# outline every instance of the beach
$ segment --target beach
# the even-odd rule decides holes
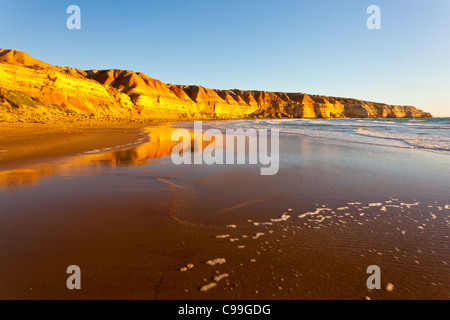
[[[146,137],[141,135],[140,129],[146,124],[138,123],[124,123],[108,124],[99,122],[83,123],[77,123],[46,124],[34,123],[2,123],[0,126],[0,170],[7,170],[13,168],[19,168],[25,165],[40,163],[53,160],[67,156],[73,156],[87,151],[98,150],[105,150],[131,144],[137,144],[143,141]]]
[[[14,138],[12,133],[4,139],[17,147],[11,154],[9,144],[2,144],[0,158],[0,299],[231,299],[290,299],[446,299],[450,299],[449,280],[450,172],[448,166],[448,154],[397,145],[378,145],[372,141],[346,141],[282,131],[280,135],[280,170],[275,176],[261,176],[258,165],[173,165],[170,155],[176,143],[170,140],[174,128],[193,128],[191,123],[147,126],[80,128],[29,128]],[[369,290],[366,285],[367,268],[372,265],[380,266],[383,284],[394,283],[395,291]],[[82,273],[82,290],[68,291],[66,268],[71,265],[80,266]],[[234,128],[243,122],[206,122],[206,127]],[[41,140],[49,141],[36,151],[28,151]],[[2,132],[12,132],[11,128],[2,125]]]

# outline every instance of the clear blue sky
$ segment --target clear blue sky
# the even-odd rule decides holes
[[[414,105],[431,112],[436,116],[450,116],[450,0],[419,1],[403,0],[279,0],[275,1],[257,0],[147,0],[143,1],[57,0],[0,0],[0,47],[22,50],[51,64],[90,69],[120,68],[143,72],[166,83],[196,84],[219,89],[250,89],[297,92],[357,98],[394,104]],[[66,28],[66,8],[72,4],[79,5],[82,11],[82,30],[72,32]],[[381,7],[382,30],[371,31],[366,28],[367,7],[373,3]]]

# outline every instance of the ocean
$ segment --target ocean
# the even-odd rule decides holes
[[[268,129],[279,129],[280,133],[305,136],[356,143],[402,148],[419,149],[443,153],[450,154],[450,118],[433,118],[429,119],[300,119],[278,120],[254,120],[236,121],[232,123],[235,129],[241,128]],[[229,122],[213,122],[211,126],[224,129],[229,127]]]

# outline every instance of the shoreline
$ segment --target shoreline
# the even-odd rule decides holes
[[[109,151],[131,147],[138,145],[147,141],[148,137],[144,134],[143,129],[150,126],[158,125],[160,123],[131,123],[127,124],[123,123],[112,124],[100,123],[75,123],[53,124],[40,124],[20,123],[11,124],[1,123],[0,128],[0,171],[16,169],[26,166],[40,164],[57,160],[67,157],[71,157],[97,150],[100,152]]]
[[[0,171],[19,169],[25,166],[36,165],[79,155],[92,151],[104,152],[118,150],[135,146],[148,142],[148,136],[143,130],[148,127],[162,125],[185,124],[197,121],[229,121],[238,119],[176,119],[170,120],[158,119],[153,121],[143,122],[104,122],[100,121],[84,122],[72,122],[52,123],[0,122]]]
[[[75,122],[53,123],[0,123],[0,171],[20,169],[27,166],[39,165],[85,154],[94,154],[127,149],[141,145],[149,141],[149,136],[144,129],[149,127],[165,125],[182,128],[191,128],[195,121],[206,122],[209,128],[208,122],[224,122],[231,121],[262,120],[254,117],[254,119],[195,119],[185,120],[181,119],[168,121],[162,120],[156,120],[152,122]],[[305,134],[297,135],[319,141],[339,142],[409,150],[414,150],[436,154],[447,155],[444,151],[412,147],[389,146],[348,140],[342,140]],[[283,133],[290,136],[292,133]]]

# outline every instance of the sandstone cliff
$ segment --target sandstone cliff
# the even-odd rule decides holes
[[[44,122],[55,121],[85,121],[91,119],[106,121],[144,121],[160,119],[243,118],[339,118],[343,117],[376,118],[431,117],[431,115],[411,106],[395,106],[352,99],[310,95],[299,93],[229,90],[214,90],[198,86],[167,85],[144,74],[122,70],[94,70],[86,71],[65,67],[57,67],[33,58],[27,54],[16,50],[0,49],[0,121]]]

